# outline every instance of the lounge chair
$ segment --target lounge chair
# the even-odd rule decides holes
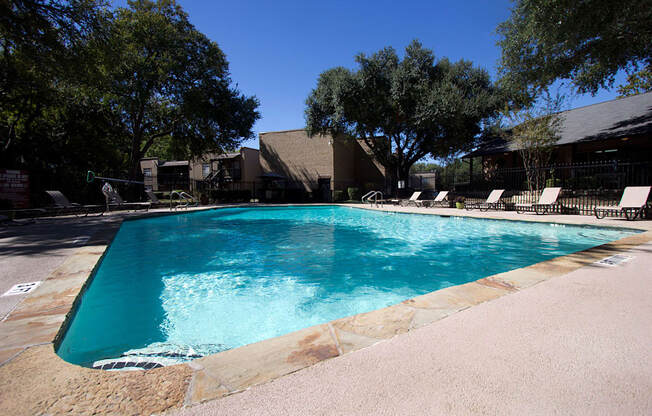
[[[486,211],[490,209],[497,209],[500,203],[500,199],[505,190],[502,189],[494,189],[487,198],[485,202],[477,203],[466,204],[465,207],[467,210],[471,210],[477,207],[481,211]]]
[[[150,201],[152,207],[153,206],[165,206],[165,204],[159,200],[157,196],[155,195],[153,191],[149,190],[146,190],[145,192]]]
[[[60,191],[56,190],[49,190],[45,191],[52,199],[54,202],[55,215],[60,214],[66,211],[77,214],[83,213],[85,217],[91,210],[102,210],[103,206],[101,205],[82,205],[75,203],[71,203]]]
[[[106,207],[109,212],[111,207],[132,209],[136,210],[141,209],[148,210],[151,206],[151,202],[125,202],[115,189],[107,182],[102,186],[102,191],[105,196],[106,200]]]
[[[538,202],[533,204],[516,204],[516,211],[520,214],[525,212],[529,208],[533,208],[537,215],[544,214],[550,210],[555,205],[561,190],[561,187],[552,187],[544,189],[540,197]]]
[[[444,200],[447,198],[448,192],[449,191],[440,191],[435,198],[436,199],[430,200],[425,200],[421,202],[424,203],[428,203],[430,207],[434,207],[438,205],[442,207],[444,203],[448,203],[449,202]]]
[[[647,204],[648,196],[652,187],[648,186],[631,186],[625,188],[618,206],[598,206],[594,208],[594,213],[597,219],[601,219],[605,217],[608,212],[618,213],[623,212],[627,220],[634,220],[638,216],[643,216],[643,212]]]
[[[418,200],[422,192],[418,191],[416,191],[411,195],[409,199],[405,200],[399,200],[399,205],[406,206],[413,204],[416,206],[422,205],[423,201]]]

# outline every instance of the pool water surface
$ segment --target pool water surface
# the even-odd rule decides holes
[[[237,347],[343,317],[382,308],[416,296],[575,252],[631,235],[637,231],[552,224],[380,212],[339,206],[311,206],[307,207],[272,207],[228,208],[124,222],[96,272],[57,351],[63,359],[76,364],[91,366],[100,360],[122,357],[163,357],[165,363],[179,362]]]

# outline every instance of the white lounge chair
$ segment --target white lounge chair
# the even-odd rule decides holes
[[[106,202],[106,210],[110,212],[110,207],[124,208],[137,210],[139,209],[143,209],[147,211],[151,206],[151,202],[125,202],[119,194],[113,188],[107,181],[102,187],[102,191],[105,196]]]
[[[538,202],[533,204],[516,204],[516,211],[520,214],[524,212],[529,208],[533,208],[537,215],[544,214],[550,210],[555,205],[561,190],[561,187],[552,187],[550,188],[545,188],[542,193],[540,197]]]
[[[444,200],[447,198],[448,192],[449,191],[440,191],[435,198],[436,199],[430,200],[425,200],[421,202],[424,203],[429,203],[431,208],[437,205],[441,206],[445,203],[449,202]]]
[[[478,203],[466,204],[465,207],[467,210],[471,210],[477,207],[481,211],[486,211],[490,209],[498,209],[498,205],[500,204],[500,199],[505,190],[501,189],[494,189],[489,195],[485,202]]]
[[[418,200],[422,192],[418,191],[416,191],[411,195],[409,199],[405,200],[399,200],[399,205],[408,206],[412,204],[416,206],[422,205],[423,201]]]
[[[633,220],[640,215],[642,219],[642,214],[647,204],[648,196],[652,187],[648,186],[631,186],[625,188],[618,206],[598,206],[594,208],[594,213],[597,218],[600,219],[604,218],[609,212],[616,213],[623,212],[627,220]]]

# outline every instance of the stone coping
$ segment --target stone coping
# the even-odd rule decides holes
[[[92,237],[88,244],[69,257],[0,324],[0,409],[3,414],[61,414],[123,413],[151,414],[191,405],[232,394],[296,371],[328,359],[355,351],[428,324],[467,308],[526,288],[553,277],[560,276],[616,253],[625,251],[652,240],[651,230],[586,250],[422,295],[382,309],[343,318],[177,365],[143,371],[111,372],[86,368],[65,362],[55,352],[56,341],[65,333],[66,323],[72,316],[77,302],[119,227],[121,221],[113,224]],[[649,229],[649,224],[628,222],[621,225],[631,229],[641,224],[643,229]],[[128,218],[147,218],[158,214],[150,213]],[[431,210],[433,214],[442,212]]]

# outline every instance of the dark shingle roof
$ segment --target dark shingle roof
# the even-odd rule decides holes
[[[642,94],[608,101],[562,112],[562,125],[557,145],[562,145],[574,143],[600,140],[652,133],[652,91]],[[476,150],[464,156],[464,158],[518,150],[516,145],[501,138],[497,138],[486,143]]]

